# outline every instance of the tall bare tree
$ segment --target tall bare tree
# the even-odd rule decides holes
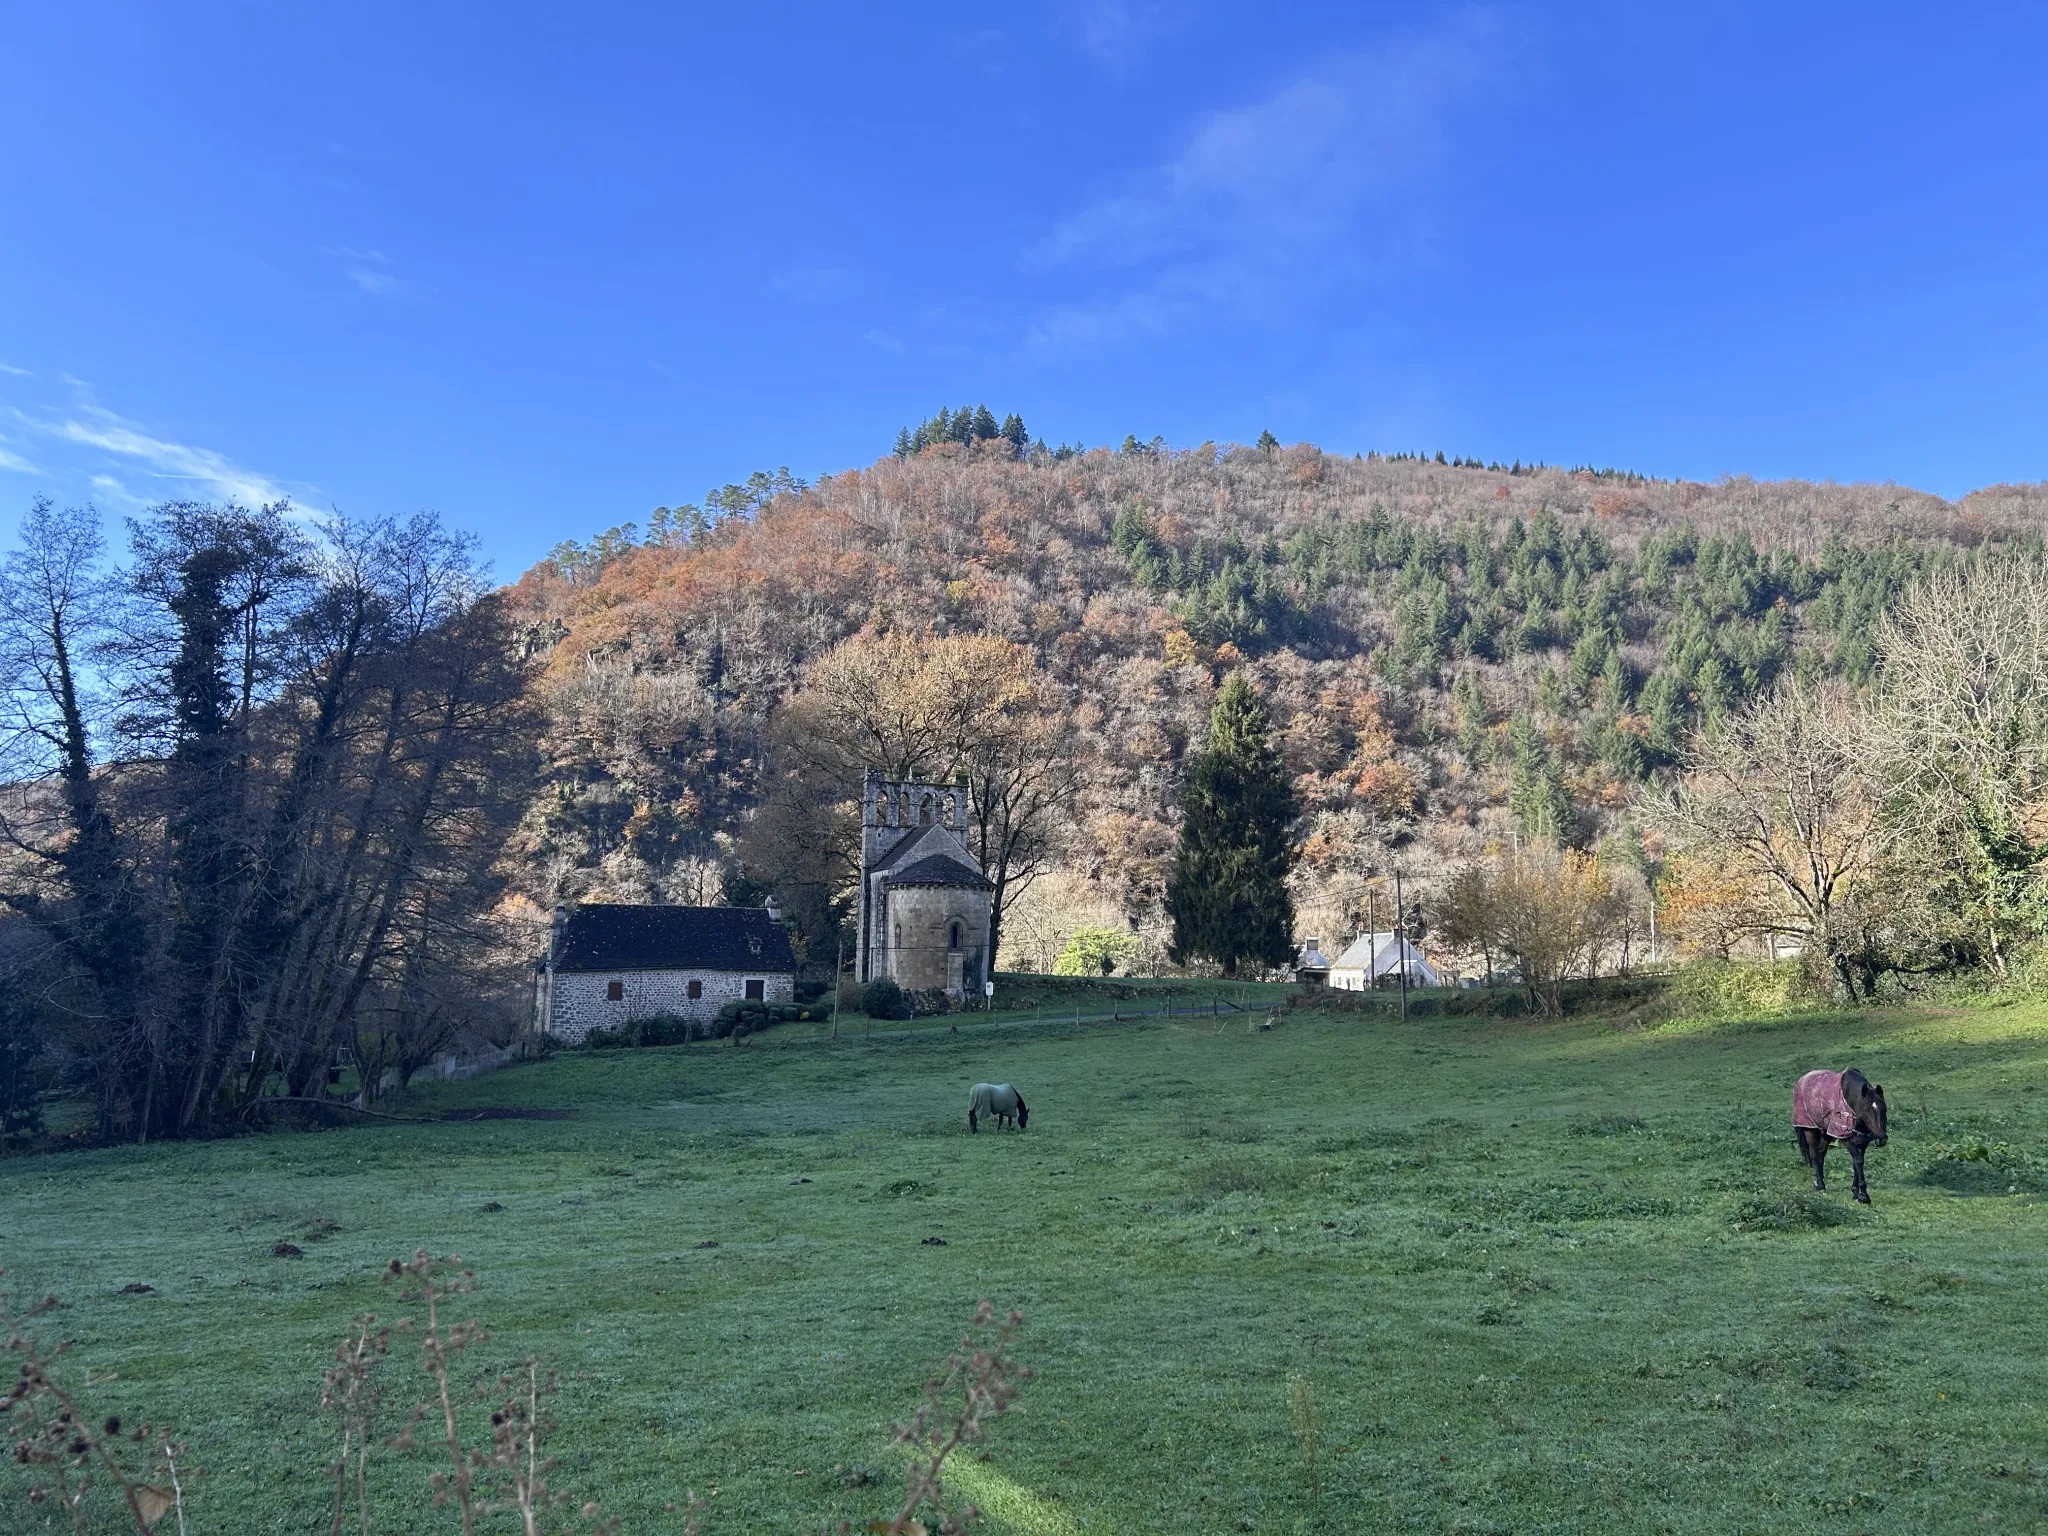
[[[1969,912],[1976,947],[2000,971],[2015,933],[2042,931],[2048,910],[2043,874],[2048,855],[2048,567],[2035,555],[1934,571],[1905,594],[1877,632],[1881,684],[1869,731],[1872,767],[1886,791],[1888,837],[1896,854],[1918,863],[1957,909]]]
[[[1863,948],[1862,924],[1848,927],[1841,921],[1855,883],[1871,874],[1877,834],[1877,803],[1865,777],[1866,743],[1863,720],[1845,688],[1785,681],[1770,695],[1695,738],[1686,758],[1684,776],[1672,794],[1646,802],[1650,814],[1682,849],[1712,855],[1709,866],[1749,888],[1749,902],[1724,907],[1740,916],[1752,936],[1774,935],[1791,941],[1828,968],[1845,997],[1859,996],[1855,957]]]
[[[991,951],[999,944],[1002,918],[1050,862],[1071,829],[1082,775],[1057,691],[1024,646],[992,636],[951,637],[863,631],[817,658],[774,728],[772,749],[778,773],[746,847],[769,883],[808,887],[832,878],[849,879],[858,867],[857,805],[862,774],[871,767],[896,778],[965,779],[970,791],[968,843],[994,885]]]

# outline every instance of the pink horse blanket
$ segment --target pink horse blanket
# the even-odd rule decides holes
[[[1841,1087],[1842,1073],[1816,1069],[1802,1076],[1796,1084],[1793,1117],[1794,1128],[1810,1128],[1820,1130],[1837,1141],[1846,1138],[1855,1128],[1856,1120]]]

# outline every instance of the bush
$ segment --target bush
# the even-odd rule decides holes
[[[1663,991],[1661,1012],[1673,1018],[1727,1018],[1778,1015],[1822,1004],[1802,964],[1796,959],[1769,964],[1699,958],[1672,974]]]
[[[910,1016],[903,990],[893,979],[883,977],[871,981],[861,990],[859,1009],[871,1018],[882,1019],[896,1019]]]
[[[794,994],[797,1002],[807,1004],[815,1002],[831,990],[831,982],[829,978],[819,977],[799,977],[794,984]]]
[[[1136,935],[1122,930],[1097,927],[1085,927],[1077,930],[1068,938],[1052,965],[1052,973],[1061,976],[1105,976],[1111,974],[1120,966],[1128,970],[1138,957],[1141,943]]]
[[[593,1028],[585,1036],[582,1043],[588,1049],[600,1049],[663,1046],[687,1043],[692,1037],[701,1037],[707,1032],[704,1025],[676,1014],[656,1014],[630,1020],[618,1026]]]

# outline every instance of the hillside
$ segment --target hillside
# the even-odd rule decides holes
[[[1312,447],[1019,453],[1002,437],[926,448],[811,484],[763,474],[697,508],[659,510],[645,542],[626,529],[559,550],[512,589],[531,647],[545,651],[546,780],[517,843],[530,898],[714,900],[736,872],[735,841],[760,793],[764,727],[818,653],[864,626],[992,633],[1029,645],[1065,692],[1069,739],[1088,769],[1056,890],[1060,912],[1121,919],[1153,934],[1172,835],[1177,768],[1225,670],[1245,665],[1270,701],[1305,811],[1300,907],[1310,932],[1355,925],[1370,882],[1396,858],[1421,879],[1517,828],[1589,846],[1621,837],[1637,782],[1670,766],[1691,728],[1792,670],[1867,681],[1873,619],[1916,570],[2039,537],[2048,486],[1992,487],[1955,502],[1894,486],[1652,480],[1633,474],[1326,455]],[[1050,926],[1023,913],[1006,941],[1005,965],[1043,965]]]

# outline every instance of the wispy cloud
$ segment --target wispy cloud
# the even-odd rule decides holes
[[[346,274],[362,292],[379,297],[396,294],[407,286],[393,270],[390,258],[378,250],[356,251],[342,246],[340,253],[347,261]]]
[[[0,447],[0,471],[37,475],[45,473],[31,462],[3,447]]]
[[[32,377],[31,371],[0,361],[0,373],[20,377]]]
[[[843,266],[820,265],[787,269],[769,279],[770,289],[801,302],[811,303],[845,295],[857,287],[855,275]]]
[[[217,451],[160,437],[111,411],[82,400],[63,412],[40,418],[10,407],[8,417],[21,429],[53,442],[100,453],[139,469],[155,480],[175,483],[190,490],[164,488],[167,495],[196,493],[208,499],[234,501],[250,507],[290,500],[289,493],[273,479],[240,465]],[[102,471],[90,477],[94,488],[131,496],[124,483]]]
[[[1415,244],[1426,226],[1426,208],[1413,189],[1444,163],[1457,118],[1496,92],[1521,44],[1500,11],[1473,10],[1380,46],[1333,55],[1253,104],[1212,112],[1194,125],[1178,154],[1064,218],[1024,256],[1025,268],[1095,290],[1046,310],[1032,331],[1033,346],[1057,351],[1170,328],[1203,311],[1251,315],[1369,271],[1394,249]]]
[[[1115,75],[1127,73],[1154,49],[1189,29],[1204,8],[1199,0],[1082,0],[1065,8],[1065,19],[1072,36],[1100,67]]]

